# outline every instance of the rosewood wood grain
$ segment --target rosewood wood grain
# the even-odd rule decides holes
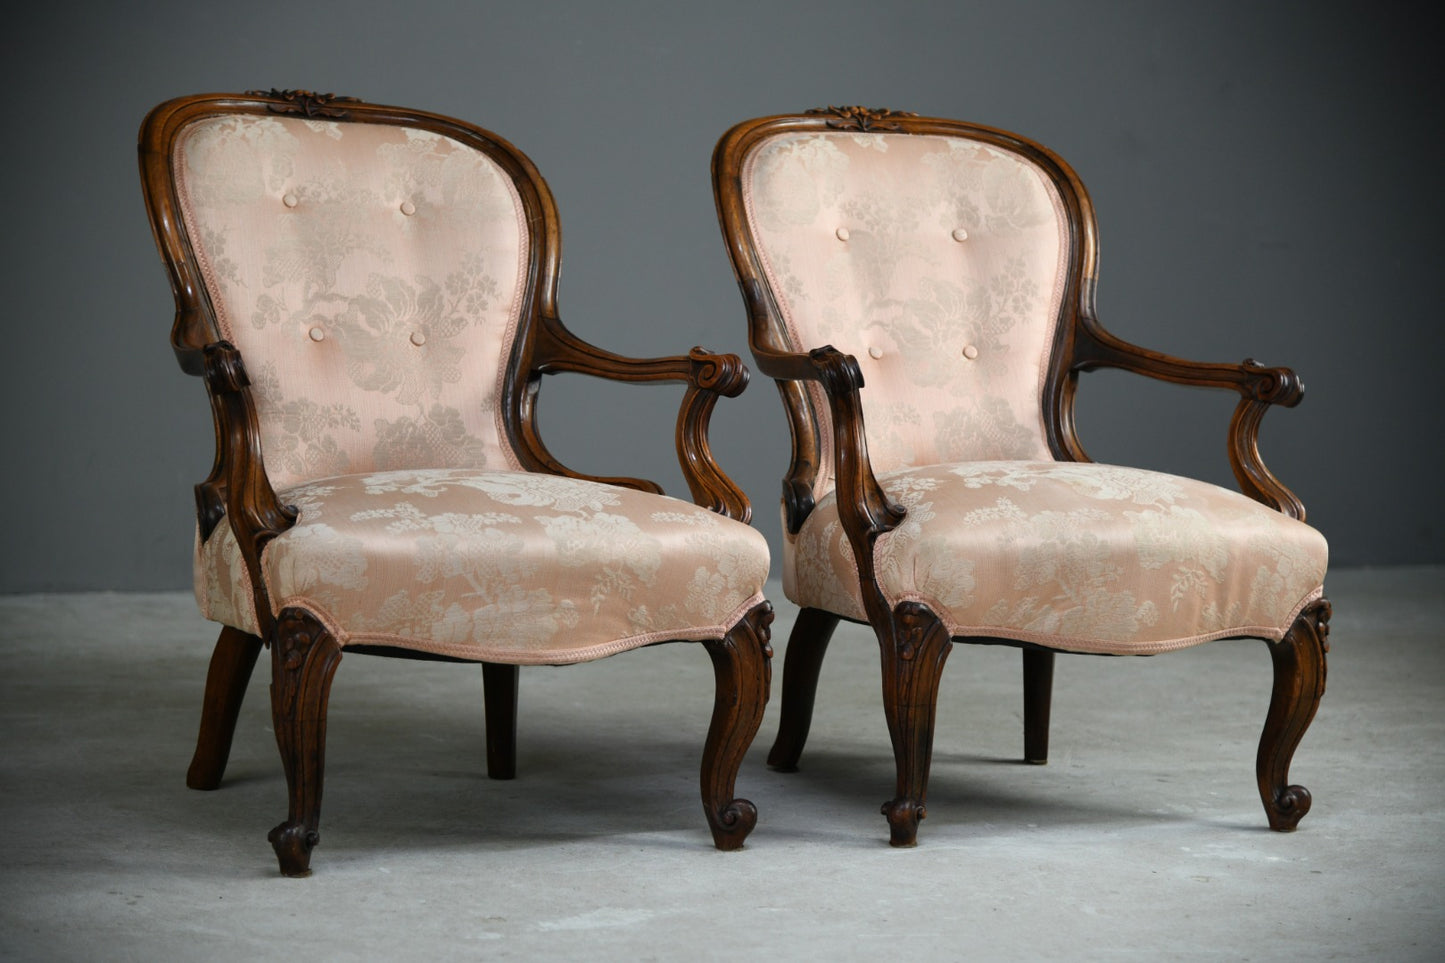
[[[546,448],[537,424],[535,407],[543,375],[575,373],[628,383],[682,382],[687,386],[679,410],[675,439],[680,466],[695,503],[745,523],[752,517],[747,497],[714,460],[707,438],[712,411],[719,398],[739,396],[749,382],[748,372],[738,355],[713,353],[696,346],[687,355],[640,359],[622,356],[590,344],[567,329],[556,317],[543,317],[530,341],[526,385],[516,397],[515,430],[520,452],[533,469],[658,493],[663,491],[655,482],[632,478],[606,478],[579,473],[561,464]]]
[[[807,114],[825,117],[827,128],[838,130],[853,130],[861,132],[880,131],[895,131],[901,129],[896,119],[917,117],[917,113],[905,111],[896,111],[884,108],[878,109],[856,105],[808,109]]]
[[[720,397],[734,397],[742,392],[749,380],[748,370],[736,355],[711,353],[697,346],[688,355],[690,366],[688,385],[679,412],[675,433],[675,443],[681,467],[694,503],[745,524],[752,520],[751,505],[744,492],[720,468],[713,457],[708,440],[708,430],[713,409]]]
[[[292,607],[280,612],[272,644],[272,711],[275,734],[288,784],[289,806],[287,820],[273,828],[268,837],[273,846],[283,874],[295,878],[310,875],[310,853],[319,842],[319,823],[323,784],[327,713],[331,684],[343,650],[323,624],[306,610]]]
[[[768,767],[786,773],[796,771],[810,728],[821,666],[831,638],[839,622],[838,615],[819,609],[804,606],[799,613],[788,641],[784,662],[779,731],[767,759]]]
[[[238,629],[227,626],[222,628],[210,661],[196,748],[187,773],[186,783],[189,788],[200,790],[213,790],[219,787],[225,771],[240,711],[249,682],[263,644],[260,638]]]
[[[895,797],[880,808],[890,827],[890,844],[895,847],[915,846],[919,821],[926,817],[926,799],[938,693],[943,667],[953,645],[945,626],[927,606],[914,602],[903,602],[894,610],[888,630],[878,629],[881,654],[884,710],[893,746],[897,775]]]
[[[266,91],[258,90],[247,91],[246,95],[251,97],[266,98],[269,112],[284,115],[291,114],[303,116],[309,119],[322,119],[345,120],[350,119],[350,112],[344,105],[362,103],[358,98],[304,90],[272,88]]]
[[[1227,455],[1241,492],[1291,517],[1305,520],[1304,504],[1266,468],[1257,444],[1261,420],[1270,406],[1296,407],[1303,398],[1304,386],[1297,374],[1287,367],[1267,367],[1249,358],[1238,364],[1203,363],[1178,358],[1130,344],[1105,330],[1094,317],[1091,302],[1079,318],[1069,367],[1070,375],[1105,368],[1113,368],[1172,383],[1196,387],[1233,390],[1241,396],[1229,425]]]
[[[1274,669],[1274,680],[1270,705],[1261,737],[1256,764],[1259,789],[1271,830],[1292,832],[1311,807],[1312,797],[1305,787],[1288,783],[1289,767],[1296,749],[1315,715],[1325,689],[1329,626],[1332,609],[1328,599],[1321,598],[1303,610],[1282,640],[1269,645]]]
[[[518,692],[520,671],[518,666],[492,663],[482,663],[484,687],[487,767],[489,777],[498,780],[510,780],[516,777],[517,762],[516,749]]]
[[[724,851],[740,849],[757,822],[757,808],[748,800],[734,797],[736,775],[759,727],[768,698],[771,679],[771,626],[774,616],[772,606],[765,601],[750,610],[722,640],[703,642],[713,662],[716,682],[714,708],[703,754],[701,769],[701,790],[703,806],[717,848]]]
[[[202,483],[206,495],[198,494],[203,529],[208,517],[203,513],[211,498],[223,497],[226,517],[244,561],[256,606],[256,621],[263,634],[270,635],[274,625],[268,589],[261,563],[263,550],[271,540],[294,525],[298,514],[294,508],[281,504],[265,471],[257,413],[240,353],[230,343],[222,341],[208,345],[204,350],[205,381],[216,418],[216,436],[221,443],[217,462],[225,482],[222,489]]]

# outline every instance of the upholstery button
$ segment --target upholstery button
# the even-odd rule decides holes
[[[973,345],[969,344],[963,348],[962,353],[965,358],[969,360],[974,360],[978,357],[979,353],[978,349]]]
[[[952,231],[951,236],[956,241],[961,242],[967,239],[968,235],[967,231],[961,228],[957,228]]]
[[[425,344],[426,340],[425,334],[421,331],[415,331],[410,336],[410,342],[414,345],[419,347]]]
[[[847,241],[850,236],[849,230],[845,227],[839,227],[835,233],[837,238],[841,241]]]
[[[414,204],[409,201],[405,201],[400,206],[400,210],[404,215],[409,216],[415,214],[416,208]]]
[[[282,201],[285,206],[289,208],[294,208],[298,206],[299,202],[299,198],[294,193],[288,193],[283,196]]]
[[[314,326],[309,330],[308,335],[313,342],[322,342],[325,338],[325,331],[319,326]]]
[[[882,358],[884,353],[880,347],[876,346],[873,346],[868,349],[868,353],[870,357],[876,360]]]

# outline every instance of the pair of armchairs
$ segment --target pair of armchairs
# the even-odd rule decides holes
[[[157,106],[140,130],[141,173],[150,220],[178,301],[171,342],[184,371],[204,377],[217,434],[214,468],[196,490],[195,592],[204,615],[220,624],[188,786],[220,785],[245,688],[262,647],[270,646],[272,716],[289,789],[288,816],[269,834],[283,874],[307,875],[319,828],[328,692],[343,652],[482,663],[489,776],[513,778],[519,666],[584,662],[665,641],[701,641],[715,666],[716,694],[700,772],[704,811],[718,849],[738,849],[757,821],[754,805],[734,796],[736,776],[769,700],[771,607],[762,594],[771,561],[744,494],[712,460],[706,432],[716,400],[743,391],[749,374],[736,356],[703,351],[652,359],[624,358],[581,341],[557,317],[560,235],[554,199],[529,159],[495,134],[446,117],[297,90],[187,97]],[[871,624],[880,644],[885,711],[898,765],[895,797],[884,806],[894,845],[912,845],[924,810],[939,675],[953,641],[1003,643],[1023,648],[1026,760],[1045,761],[1054,652],[1151,654],[1228,636],[1264,638],[1273,653],[1275,683],[1256,768],[1270,826],[1290,830],[1309,808],[1309,793],[1287,782],[1289,761],[1323,694],[1328,605],[1321,593],[1327,553],[1298,500],[1263,467],[1255,442],[1267,406],[1298,403],[1302,386],[1288,369],[1192,363],[1135,348],[1107,334],[1094,319],[1095,221],[1084,188],[1064,162],[1029,140],[975,125],[853,107],[741,123],[720,140],[712,168],[720,221],[747,308],[758,369],[778,383],[793,434],[793,458],[784,486],[784,592],[802,608],[788,643],[774,769],[798,767],[828,639],[841,618]],[[1102,366],[1240,393],[1228,449],[1243,496],[1184,478],[1091,463],[1073,433],[1072,405],[1078,374]],[[586,476],[559,464],[540,439],[535,407],[543,375],[565,372],[685,386],[675,441],[693,503],[668,498],[648,480]]]

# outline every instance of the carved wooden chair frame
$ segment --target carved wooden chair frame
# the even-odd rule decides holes
[[[800,115],[770,116],[740,123],[722,136],[713,155],[712,173],[719,220],[748,314],[750,347],[760,373],[775,379],[787,413],[793,448],[782,492],[786,529],[796,534],[814,507],[813,486],[825,448],[806,385],[821,386],[831,418],[835,481],[840,520],[856,559],[865,610],[881,647],[884,705],[898,772],[894,797],[883,806],[893,846],[914,846],[925,803],[939,681],[953,641],[1017,646],[1023,650],[1025,760],[1041,764],[1047,760],[1054,651],[1038,645],[999,638],[951,638],[937,614],[920,602],[906,601],[890,609],[873,570],[873,543],[904,520],[905,508],[890,501],[876,479],[868,457],[862,407],[863,376],[855,358],[828,345],[802,353],[786,342],[784,317],[768,282],[744,207],[743,166],[748,154],[766,138],[784,133],[841,130],[962,136],[1027,157],[1049,178],[1065,207],[1068,226],[1067,278],[1042,398],[1048,446],[1058,461],[1090,462],[1075,431],[1074,402],[1080,373],[1111,367],[1171,383],[1235,391],[1240,397],[1228,430],[1228,459],[1243,494],[1303,522],[1305,507],[1265,466],[1258,448],[1259,423],[1270,405],[1297,406],[1304,385],[1292,370],[1255,363],[1213,364],[1181,359],[1130,344],[1102,328],[1094,306],[1098,255],[1094,209],[1081,180],[1061,158],[1039,144],[1004,130],[899,111],[849,106],[814,109]],[[1290,832],[1308,811],[1312,800],[1305,787],[1288,784],[1289,761],[1316,711],[1325,686],[1329,602],[1322,598],[1305,608],[1280,643],[1269,643],[1274,673],[1272,696],[1257,755],[1257,783],[1271,829]],[[795,771],[808,733],[822,659],[840,615],[804,607],[791,634],[784,661],[780,730],[767,760],[774,769]]]
[[[296,522],[296,511],[280,502],[266,473],[255,407],[240,352],[222,338],[184,220],[171,167],[177,137],[193,121],[225,114],[275,114],[410,127],[443,135],[484,153],[510,176],[521,198],[532,239],[521,313],[501,396],[507,437],[526,469],[661,494],[660,485],[638,478],[590,476],[565,467],[545,448],[537,424],[537,399],[543,375],[570,372],[633,383],[680,382],[686,385],[676,426],[676,449],[695,503],[746,524],[752,515],[746,495],[715,463],[707,440],[709,421],[717,399],[741,394],[749,375],[739,357],[694,348],[687,355],[642,359],[625,357],[589,344],[569,331],[559,319],[556,293],[560,263],[560,226],[555,202],[543,178],[525,155],[490,131],[441,115],[297,90],[190,96],[163,103],[148,115],[139,135],[140,170],[154,237],[168,270],[177,306],[170,342],[183,371],[204,378],[214,418],[216,450],[212,472],[195,489],[198,521],[203,539],[226,517],[234,530],[254,594],[260,637],[228,626],[221,631],[210,665],[197,746],[186,780],[193,789],[215,789],[221,782],[248,679],[263,645],[272,648],[272,711],[289,790],[289,816],[269,834],[285,875],[307,875],[319,823],[328,693],[343,650],[324,625],[305,609],[289,608],[273,617],[261,566],[262,549]],[[716,670],[715,706],[702,758],[701,787],[706,816],[718,849],[739,849],[757,820],[754,804],[733,796],[736,773],[759,725],[769,695],[771,607],[765,601],[749,611],[724,638],[703,641]],[[518,665],[483,663],[488,774],[497,779],[514,778]],[[446,658],[379,646],[352,646],[347,650],[415,658]]]

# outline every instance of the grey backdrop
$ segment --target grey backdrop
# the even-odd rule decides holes
[[[0,496],[6,515],[0,591],[169,589],[188,585],[193,484],[209,470],[211,436],[201,383],[180,374],[166,344],[173,302],[145,220],[134,160],[135,133],[147,108],[177,94],[276,86],[331,91],[457,115],[497,130],[532,156],[557,194],[566,234],[562,316],[585,337],[625,353],[673,353],[697,344],[746,354],[743,315],[717,229],[707,171],[712,144],[731,123],[755,115],[854,102],[974,120],[1023,132],[1057,150],[1081,172],[1099,210],[1102,253],[1100,316],[1118,333],[1146,345],[1200,359],[1292,364],[1309,384],[1304,406],[1271,414],[1263,431],[1266,460],[1302,497],[1341,565],[1445,562],[1432,505],[1406,510],[1440,490],[1437,290],[1442,202],[1438,183],[1439,51],[1371,3],[912,2],[554,3],[541,0],[211,4],[192,2],[44,4],[8,16],[1,71],[11,100],[2,179],[14,228],[5,233],[6,345],[0,360],[5,461]],[[1093,457],[1229,480],[1223,445],[1230,400],[1114,374],[1096,374],[1082,388],[1080,428]],[[544,429],[555,453],[582,470],[643,472],[685,495],[670,449],[676,392],[560,377],[544,387]],[[756,502],[758,523],[777,549],[777,485],[786,462],[786,426],[771,384],[761,380],[715,417],[715,450]]]

